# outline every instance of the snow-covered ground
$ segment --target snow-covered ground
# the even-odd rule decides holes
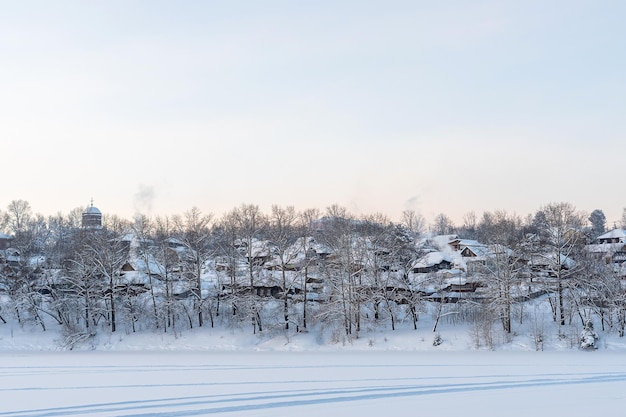
[[[623,406],[626,395],[626,364],[623,360],[624,344],[617,336],[602,335],[599,349],[591,352],[577,350],[567,338],[546,338],[543,352],[537,352],[530,336],[519,334],[493,351],[485,346],[477,347],[475,331],[464,325],[442,326],[442,345],[433,346],[433,333],[426,322],[417,332],[406,328],[395,331],[381,329],[364,332],[360,338],[347,343],[322,340],[314,333],[285,336],[254,335],[250,329],[222,330],[204,328],[185,331],[178,335],[149,332],[102,334],[70,351],[62,350],[59,344],[61,336],[53,327],[45,332],[36,327],[21,327],[11,322],[0,326],[0,416],[189,416],[220,415],[271,416],[377,416],[398,414],[452,416],[501,416],[614,414]]]
[[[119,352],[83,351],[72,352],[19,353],[0,357],[0,416],[203,416],[207,415],[284,416],[389,416],[393,415],[474,416],[556,416],[621,415],[626,397],[626,365],[620,352],[470,352],[383,352],[379,351],[279,352]]]
[[[475,325],[443,319],[438,328],[442,344],[433,346],[432,316],[424,314],[416,331],[405,321],[394,331],[384,327],[363,329],[358,339],[346,340],[322,328],[287,336],[276,328],[260,335],[253,333],[252,327],[230,328],[223,326],[187,329],[177,333],[144,330],[137,333],[99,331],[98,335],[68,349],[58,326],[49,323],[45,332],[35,325],[19,326],[15,320],[0,325],[0,416],[193,416],[216,415],[255,416],[385,416],[389,415],[486,416],[621,415],[626,396],[626,340],[596,327],[599,337],[596,351],[583,351],[578,348],[580,329],[575,322],[562,328],[547,319],[540,330],[531,320],[515,325],[513,334],[505,336],[496,324],[488,331]],[[541,346],[535,341],[538,334],[542,336]]]

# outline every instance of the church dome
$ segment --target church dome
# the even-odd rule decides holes
[[[93,206],[93,203],[92,205],[88,207],[84,213],[85,214],[95,214],[100,215],[102,214],[100,210],[97,208]]]
[[[97,208],[93,206],[93,199],[91,203],[83,213],[82,216],[82,228],[102,228],[102,215],[101,211]]]

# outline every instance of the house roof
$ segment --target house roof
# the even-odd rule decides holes
[[[495,254],[510,253],[510,249],[500,246],[502,245],[488,245],[481,243],[477,240],[465,239],[455,239],[449,242],[450,246],[456,243],[460,248],[460,252],[469,251],[479,258],[486,258],[494,256]]]
[[[185,245],[185,243],[181,240],[177,238],[172,237],[165,240],[169,245],[173,246],[177,246],[184,247]]]
[[[495,256],[498,255],[503,255],[512,256],[516,253],[515,252],[506,246],[501,244],[491,244],[493,245],[489,245],[490,254]]]
[[[534,265],[547,267],[554,266],[557,262],[557,254],[539,254],[531,256],[531,260]],[[571,258],[561,254],[559,256],[560,260],[557,263],[568,269],[571,269],[575,267],[577,263]]]
[[[133,269],[135,271],[143,273],[149,273],[153,275],[157,274],[160,275],[165,275],[165,268],[151,255],[146,258],[148,259],[140,258],[135,259],[127,262]]]
[[[626,243],[605,243],[601,244],[594,244],[586,245],[586,249],[591,253],[601,253],[612,254],[623,249],[626,245]]]
[[[426,268],[434,266],[439,264],[445,261],[448,262],[453,262],[452,258],[445,253],[437,251],[438,252],[431,252],[418,259],[412,266],[412,268]]]
[[[288,261],[288,263],[295,264],[305,262],[307,254],[306,251],[311,251],[318,255],[329,255],[333,251],[326,246],[318,242],[311,236],[305,238],[303,237],[298,238],[295,242],[286,249],[283,255],[283,259]],[[275,254],[274,258],[267,263],[268,266],[275,266],[280,265],[280,254]]]
[[[150,279],[147,274],[137,271],[129,271],[125,273],[119,278],[120,283],[129,284],[139,284],[150,285]]]
[[[598,240],[611,239],[622,238],[622,239],[626,238],[626,230],[619,228],[618,229],[614,229],[602,235],[597,238]]]
[[[462,252],[466,250],[471,251],[476,257],[485,258],[490,256],[493,255],[493,251],[487,246],[486,245],[478,244],[479,245],[467,246],[462,246]]]
[[[457,238],[450,241],[449,244],[455,243],[455,242],[459,244],[462,247],[471,246],[475,246],[484,245],[482,244],[476,240],[466,239],[459,239]]]

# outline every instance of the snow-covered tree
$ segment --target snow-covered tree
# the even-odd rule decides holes
[[[247,309],[252,316],[253,330],[263,331],[263,324],[261,316],[261,305],[255,294],[255,282],[257,279],[261,268],[254,260],[257,254],[255,252],[258,247],[255,243],[260,238],[262,233],[267,228],[267,216],[263,214],[258,206],[253,204],[243,204],[239,207],[234,209],[231,213],[231,217],[233,221],[240,240],[240,246],[245,253],[245,257],[247,260],[247,271],[249,283],[249,295],[244,299]]]
[[[598,209],[594,209],[591,213],[588,218],[589,222],[591,223],[592,229],[593,238],[597,237],[605,233],[606,229],[606,218],[602,210]]]
[[[538,224],[540,240],[538,245],[539,253],[535,254],[536,259],[540,260],[546,269],[550,277],[554,278],[557,299],[548,298],[552,303],[555,321],[559,321],[560,325],[565,325],[564,288],[566,284],[565,280],[576,273],[576,265],[574,258],[581,249],[584,243],[584,235],[581,230],[584,223],[584,215],[575,208],[572,204],[564,202],[546,204],[541,210],[540,220]]]
[[[276,250],[276,255],[279,265],[281,280],[283,308],[283,315],[285,330],[289,330],[289,323],[290,319],[289,314],[289,305],[290,293],[293,288],[293,280],[288,278],[291,272],[287,272],[289,264],[293,262],[297,253],[290,251],[291,244],[295,242],[296,238],[296,229],[298,214],[293,206],[281,207],[273,204],[271,214],[269,219],[268,236],[271,241],[275,246]]]
[[[598,336],[594,329],[593,321],[587,320],[584,324],[583,329],[580,336],[580,348],[584,350],[593,350],[597,349],[596,343],[598,339]]]
[[[203,309],[205,301],[203,295],[202,279],[205,265],[212,256],[213,252],[209,245],[211,237],[211,229],[212,215],[204,215],[196,206],[184,213],[182,217],[177,217],[173,219],[178,236],[183,243],[186,249],[182,261],[183,277],[189,285],[189,288],[194,300],[193,310],[198,320],[198,326],[202,327],[204,323]],[[192,325],[192,321],[190,317],[190,325]]]
[[[298,230],[300,245],[299,250],[304,254],[304,262],[300,270],[300,274],[302,299],[302,327],[305,331],[309,324],[308,316],[309,298],[309,274],[312,265],[318,261],[317,254],[314,249],[314,245],[315,241],[313,237],[314,231],[313,223],[320,217],[319,210],[315,209],[306,209],[299,214],[297,231]]]

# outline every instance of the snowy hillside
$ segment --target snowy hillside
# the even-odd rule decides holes
[[[126,331],[98,331],[96,335],[69,343],[60,325],[49,322],[45,332],[40,326],[32,324],[19,325],[15,319],[0,325],[0,351],[9,352],[79,351],[91,350],[102,351],[290,351],[298,352],[367,351],[421,351],[444,352],[479,351],[579,351],[583,328],[575,322],[562,327],[551,321],[546,302],[540,299],[526,307],[534,319],[521,324],[516,323],[512,334],[506,334],[497,325],[469,324],[457,321],[454,313],[442,318],[436,332],[433,332],[434,314],[421,316],[417,330],[413,330],[410,320],[402,323],[393,331],[388,327],[369,327],[361,332],[358,337],[349,338],[332,328],[315,327],[306,332],[295,333],[277,329],[254,333],[252,325],[235,328],[211,327],[188,329],[179,332],[143,331],[134,333]],[[619,337],[615,332],[606,332],[596,329],[597,336],[596,351],[626,351],[626,338]],[[543,328],[537,328],[535,322],[542,323]]]

